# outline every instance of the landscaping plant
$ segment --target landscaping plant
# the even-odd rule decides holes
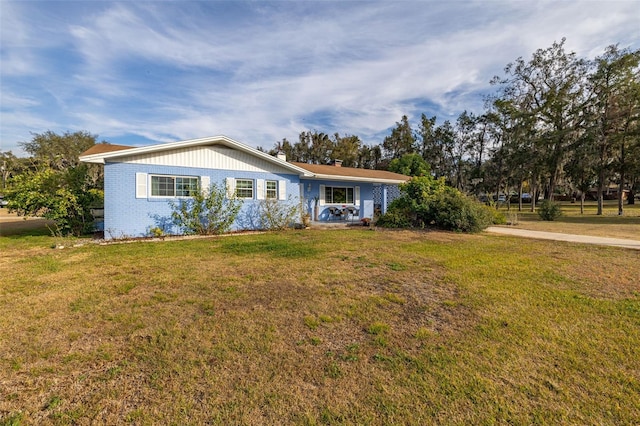
[[[387,212],[379,218],[377,225],[385,227],[433,227],[446,230],[465,232],[478,232],[484,229],[492,223],[494,215],[490,208],[474,200],[455,189],[446,185],[444,179],[435,179],[430,176],[419,176],[400,186],[402,195],[391,203]]]
[[[283,230],[289,228],[293,228],[295,224],[302,221],[300,204],[290,198],[287,202],[271,199],[261,200],[259,207],[259,225],[261,229],[270,230]]]
[[[5,194],[9,211],[15,211],[21,216],[39,216],[54,221],[54,228],[52,232],[57,235],[68,235],[79,236],[93,231],[94,224],[91,209],[103,204],[103,191],[91,185],[87,175],[89,168],[85,165],[78,165],[59,171],[48,167],[43,170],[19,175],[14,178],[11,186]]]
[[[538,210],[538,214],[541,219],[547,221],[553,221],[561,217],[562,213],[560,204],[549,200],[545,200],[540,203]]]
[[[228,232],[236,219],[243,201],[234,196],[228,197],[225,187],[214,183],[207,189],[203,191],[199,188],[192,193],[191,197],[182,199],[176,202],[170,201],[169,203],[172,210],[171,218],[180,231],[186,234],[209,235]]]

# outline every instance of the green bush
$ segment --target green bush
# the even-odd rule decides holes
[[[446,185],[443,179],[434,179],[429,176],[415,177],[405,184],[401,185],[402,195],[391,203],[387,213],[378,219],[377,225],[394,228],[431,226],[447,230],[463,232],[479,232],[500,218],[492,209],[466,196],[459,191]]]
[[[389,211],[379,217],[376,222],[376,226],[379,226],[389,228],[406,228],[411,227],[411,223],[406,213],[397,209],[390,209]]]
[[[489,206],[485,206],[490,210],[492,217],[492,224],[497,225],[502,225],[507,224],[507,218],[504,213],[494,208],[490,208]]]
[[[492,224],[493,218],[493,214],[491,210],[485,206],[475,201],[456,190],[452,188],[442,193],[437,195],[428,207],[429,216],[431,217],[431,224],[439,228],[447,230],[463,232],[479,232]]]
[[[236,197],[227,198],[225,187],[213,184],[207,190],[201,191],[199,187],[189,198],[179,200],[177,203],[169,202],[172,212],[171,216],[174,223],[180,230],[186,234],[190,234],[207,235],[224,233],[230,230],[242,206],[242,201]]]
[[[13,179],[13,184],[5,194],[5,198],[8,202],[8,210],[17,212],[19,216],[41,216],[54,222],[54,229],[51,231],[57,235],[65,235],[79,236],[93,231],[94,224],[91,212],[92,207],[103,205],[103,191],[91,185],[88,175],[90,170],[86,165],[79,165],[62,170],[55,170],[51,168],[19,175]]]
[[[562,213],[560,204],[549,200],[544,200],[539,204],[538,214],[541,219],[547,221],[552,221],[562,216]]]

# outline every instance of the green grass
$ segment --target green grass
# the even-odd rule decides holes
[[[17,424],[321,424],[636,424],[640,422],[640,251],[526,240],[486,234],[468,235],[437,232],[323,230],[176,241],[51,249],[53,237],[0,238],[0,424]]]

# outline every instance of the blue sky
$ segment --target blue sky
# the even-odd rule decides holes
[[[415,126],[421,113],[453,121],[462,110],[481,112],[483,96],[495,89],[488,83],[493,75],[501,75],[506,64],[521,56],[528,59],[534,51],[567,37],[566,48],[590,59],[602,53],[607,45],[619,43],[620,47],[640,48],[640,1],[318,1],[201,1],[110,2],[104,1],[0,1],[0,149],[24,156],[17,143],[31,139],[31,132],[86,130],[109,142],[136,146],[223,134],[253,146],[268,148],[284,138],[296,142],[300,131],[310,130],[359,136],[366,144],[380,143],[404,113]]]

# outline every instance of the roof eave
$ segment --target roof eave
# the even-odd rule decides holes
[[[359,182],[373,183],[394,184],[399,184],[407,182],[408,180],[393,179],[377,178],[357,177],[353,176],[329,175],[323,174],[316,174],[308,179],[315,180],[332,180],[336,181]]]
[[[182,148],[205,145],[213,143],[223,145],[234,148],[249,154],[262,158],[267,161],[278,165],[297,173],[305,178],[313,175],[308,171],[278,158],[239,142],[225,136],[209,137],[183,141],[173,142],[141,147],[90,155],[78,158],[83,162],[105,164],[106,160],[164,151]]]
[[[88,163],[101,164],[105,164],[104,155],[105,154],[95,154],[91,155],[85,156],[80,156],[79,159],[80,162]]]

